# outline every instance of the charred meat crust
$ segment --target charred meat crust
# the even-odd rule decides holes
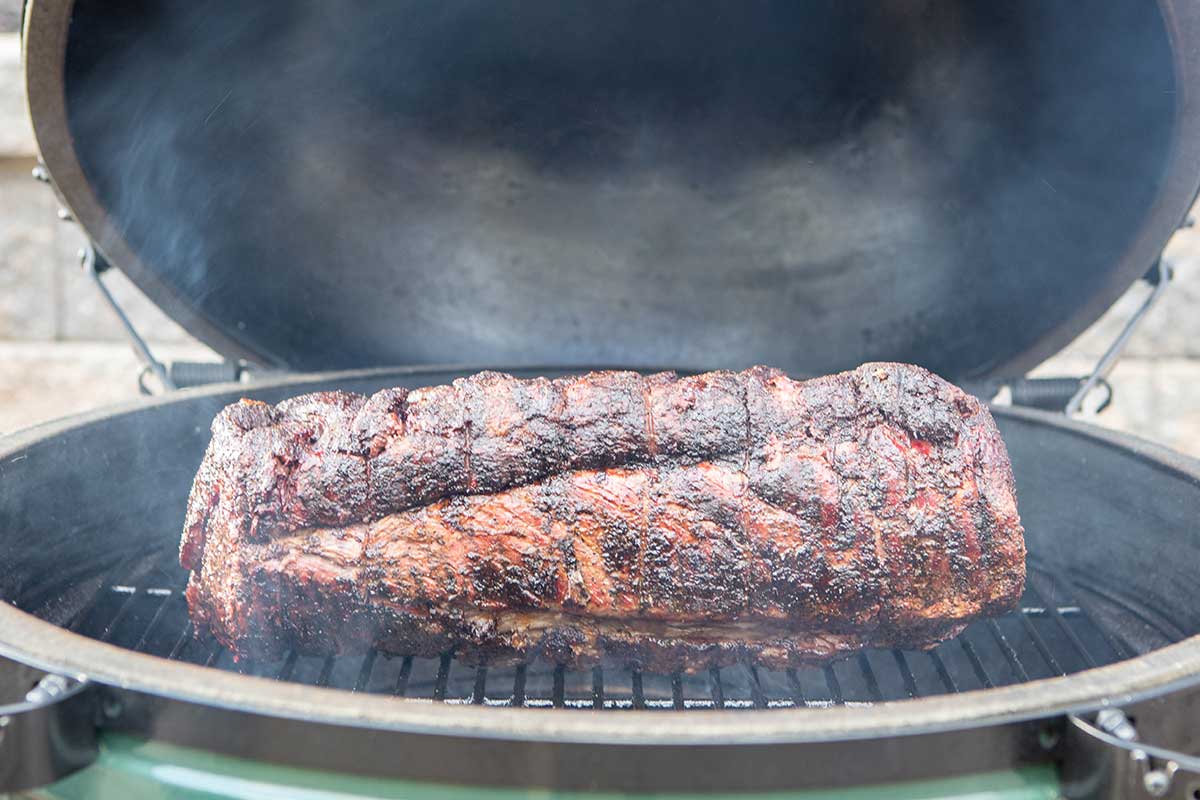
[[[187,594],[193,621],[240,655],[270,659],[293,647],[304,653],[341,654],[369,649],[416,655],[455,650],[461,658],[492,663],[542,657],[583,666],[607,655],[654,669],[697,669],[743,659],[777,667],[819,661],[868,646],[927,647],[956,634],[970,620],[1012,608],[1024,587],[1024,545],[1007,454],[991,417],[978,401],[919,367],[869,363],[851,372],[800,382],[765,367],[684,377],[611,371],[555,380],[521,380],[489,371],[434,388],[384,390],[370,397],[322,392],[271,406],[246,400],[225,409],[213,422],[213,438],[192,490],[180,551],[181,564],[192,572]]]

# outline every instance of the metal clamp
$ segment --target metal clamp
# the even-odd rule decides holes
[[[1063,795],[1074,800],[1116,800],[1120,798],[1167,798],[1171,800],[1195,800],[1200,797],[1200,758],[1140,742],[1133,722],[1120,709],[1110,708],[1099,712],[1091,722],[1074,715],[1069,716],[1064,742]]]
[[[45,673],[15,662],[0,658],[0,686],[5,696],[24,698],[14,703],[0,704],[0,793],[20,791],[49,784],[90,764],[97,756],[96,717],[96,693],[93,685],[84,677],[69,677]]]

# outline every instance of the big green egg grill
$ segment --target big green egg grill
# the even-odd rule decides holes
[[[1192,797],[1200,788],[1195,707],[1199,674],[1200,463],[1045,409],[1102,380],[1030,383],[1023,373],[1065,345],[1143,275],[1161,291],[1171,272],[1158,258],[1200,187],[1200,13],[1189,3],[1123,0],[1085,9],[1050,3],[610,2],[205,3],[29,0],[22,21],[27,93],[46,178],[90,239],[86,265],[101,286],[110,264],[227,361],[207,372],[242,382],[199,385],[197,365],[162,365],[141,345],[150,381],[177,390],[0,438],[0,600],[0,788],[41,797],[953,797]],[[190,626],[176,550],[188,491],[217,411],[244,396],[272,402],[309,391],[441,384],[485,367],[552,377],[597,367],[705,369],[768,363],[803,377],[872,360],[919,362],[989,398],[1005,387],[1015,403],[994,410],[1013,463],[1029,554],[1027,590],[1015,612],[979,622],[930,651],[871,650],[827,664],[774,672],[749,663],[694,673],[654,674],[618,662],[580,671],[541,661],[505,667],[380,653],[242,662]]]

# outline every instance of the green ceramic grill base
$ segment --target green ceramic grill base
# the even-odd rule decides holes
[[[496,800],[608,800],[631,796],[602,793],[555,792],[542,789],[482,788],[474,786],[440,785],[319,772],[255,762],[129,737],[109,735],[102,739],[99,758],[92,766],[32,796],[46,800],[239,800],[358,800],[369,798],[393,800],[464,800],[486,796]],[[704,795],[705,800],[730,800],[743,797],[815,800],[864,800],[868,798],[889,798],[893,800],[932,800],[936,798],[970,798],[974,800],[1053,800],[1060,796],[1057,777],[1053,767],[1045,766],[960,777],[835,790],[749,795],[732,794]],[[683,800],[693,795],[638,795]]]

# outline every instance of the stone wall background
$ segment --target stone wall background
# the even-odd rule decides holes
[[[79,268],[77,254],[83,239],[74,225],[57,220],[57,204],[51,190],[30,177],[37,159],[22,96],[17,33],[18,0],[0,0],[0,433],[108,404],[137,398],[137,363],[116,321]],[[1101,425],[1132,432],[1200,457],[1200,234],[1194,229],[1179,231],[1166,252],[1178,275],[1174,285],[1138,332],[1110,380],[1115,390],[1115,404],[1093,420]],[[217,360],[217,355],[193,339],[141,295],[118,271],[105,278],[160,359]],[[1034,371],[1040,375],[1077,375],[1086,373],[1112,340],[1147,289],[1136,285],[1103,318],[1061,353]]]

